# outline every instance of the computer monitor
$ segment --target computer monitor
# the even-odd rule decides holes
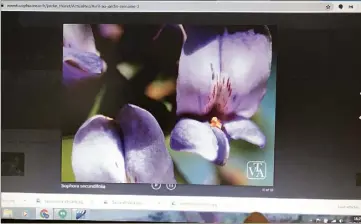
[[[328,223],[357,222],[361,220],[361,40],[361,3],[353,2],[197,2],[56,2],[52,3],[34,2],[29,3],[3,2],[1,34],[2,44],[1,70],[2,98],[1,161],[2,219],[62,220],[236,223],[243,222],[251,212],[261,212],[269,222],[319,222]]]

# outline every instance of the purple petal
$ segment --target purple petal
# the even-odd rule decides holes
[[[62,71],[63,77],[63,82],[67,84],[70,84],[83,79],[101,77],[99,76],[103,73],[99,73],[99,68],[100,70],[103,66],[102,65],[97,67],[94,65],[87,64],[86,65],[87,61],[83,61],[77,60],[76,62],[72,60],[66,60],[68,61],[63,61],[63,67]],[[85,54],[82,56],[87,56],[86,53],[82,53]],[[99,60],[101,60],[100,57]],[[103,63],[102,60],[101,63]]]
[[[76,181],[79,182],[92,182],[115,183],[122,183],[126,182],[126,178],[123,153],[122,152],[122,145],[117,128],[114,121],[101,115],[96,115],[86,121],[79,129],[75,135],[73,143],[72,156],[72,166]]]
[[[266,91],[266,83],[271,73],[272,46],[270,38],[262,34],[257,34],[252,30],[230,34],[227,32],[227,28],[223,27],[224,33],[220,32],[222,27],[187,27],[187,40],[185,41],[179,63],[179,74],[177,82],[177,114],[190,113],[201,115],[208,113],[216,106],[218,111],[225,115],[234,114],[249,118],[257,111],[260,103]]]
[[[226,135],[223,131],[218,128],[212,127],[212,130],[215,135],[217,139],[218,148],[219,148],[216,161],[214,163],[218,165],[225,165],[229,157],[230,149],[230,147],[228,139]]]
[[[203,123],[190,119],[183,119],[178,122],[173,130],[171,134],[171,138],[170,145],[172,149],[179,151],[185,151],[195,153],[203,157],[208,160],[213,162],[218,165],[224,165],[229,155],[229,146],[228,141],[224,133],[220,130],[216,128],[211,128],[210,125]]]
[[[209,40],[209,43],[205,46],[201,47],[195,51],[190,50],[187,48],[193,48],[193,45],[197,45],[198,41],[200,44],[202,40],[198,40],[197,37],[189,36],[184,44],[179,61],[179,69],[177,83],[177,114],[190,113],[201,115],[208,113],[210,109],[208,106],[212,104],[208,97],[212,93],[214,80],[211,79],[220,73],[219,53],[220,45],[217,38]]]
[[[222,40],[222,72],[229,78],[231,91],[227,102],[227,108],[225,113],[235,113],[242,117],[249,118],[257,111],[260,103],[266,91],[266,84],[271,72],[272,50],[272,44],[269,37],[262,34],[257,34],[252,30],[244,32],[237,32],[233,34],[224,33]]]
[[[141,183],[163,183],[165,184],[176,183],[173,170],[173,162],[165,145],[164,135],[156,119],[147,111],[134,105],[129,104],[123,107],[117,118],[123,133],[123,137],[125,152],[125,161],[127,174],[132,178],[134,182]]]
[[[104,65],[103,66],[103,61],[99,56],[95,54],[90,52],[80,51],[75,49],[67,48],[63,47],[63,64],[66,64],[70,66],[73,65],[71,64],[76,65],[78,71],[79,70],[80,70],[85,73],[90,74],[98,74],[102,73]]]
[[[95,46],[95,42],[91,26],[87,24],[64,24],[63,27],[63,45],[64,47],[73,49],[78,50],[84,52],[90,52],[96,54],[97,54],[97,51]]]
[[[241,139],[253,144],[257,145],[262,148],[265,146],[266,142],[266,138],[265,136],[255,123],[248,119],[247,119],[239,117],[231,121],[227,122],[224,123],[224,127],[227,132],[227,133],[231,138],[236,140]]]
[[[63,75],[65,82],[68,82],[92,76],[101,74],[105,69],[105,65],[104,61],[100,58],[95,47],[94,37],[90,25],[72,24],[65,24],[63,27],[63,69]]]

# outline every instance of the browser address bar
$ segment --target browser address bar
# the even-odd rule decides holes
[[[2,1],[3,5],[2,10],[7,11],[66,11],[75,12],[79,11],[96,12],[178,12],[272,12],[294,12],[298,13],[307,12],[324,12],[331,11],[333,7],[332,4],[325,2],[286,2],[264,1],[182,1],[145,1],[113,2],[81,1]]]

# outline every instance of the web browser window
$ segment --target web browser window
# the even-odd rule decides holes
[[[242,223],[251,212],[261,212],[271,222],[313,222],[332,223],[361,222],[361,144],[359,140],[361,129],[361,3],[353,2],[183,2],[81,2],[49,1],[13,2],[2,2],[1,47],[2,118],[1,137],[1,180],[2,218],[12,219],[114,221]]]

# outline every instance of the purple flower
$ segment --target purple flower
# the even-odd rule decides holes
[[[115,120],[101,115],[94,116],[86,121],[78,130],[74,138],[72,156],[72,168],[77,182],[134,183],[162,183],[169,184],[176,183],[174,176],[173,163],[168,151],[166,150],[164,135],[156,119],[147,111],[139,107],[128,104],[122,108],[118,116]]]
[[[100,57],[96,49],[93,33],[90,25],[76,24],[64,24],[63,27],[63,77],[66,82],[74,80],[78,80],[84,78],[101,74],[105,69],[105,63]]]
[[[171,134],[171,149],[196,153],[218,165],[224,165],[228,159],[230,147],[229,140],[236,140],[241,139],[261,147],[265,146],[266,138],[260,129],[249,119],[257,112],[260,103],[266,92],[266,84],[271,72],[272,46],[270,35],[257,33],[253,29],[231,33],[224,27],[221,32],[214,32],[208,27],[188,27],[186,40],[183,47],[179,63],[179,74],[177,82],[177,114],[182,118],[176,125]],[[268,28],[264,27],[267,32]]]

